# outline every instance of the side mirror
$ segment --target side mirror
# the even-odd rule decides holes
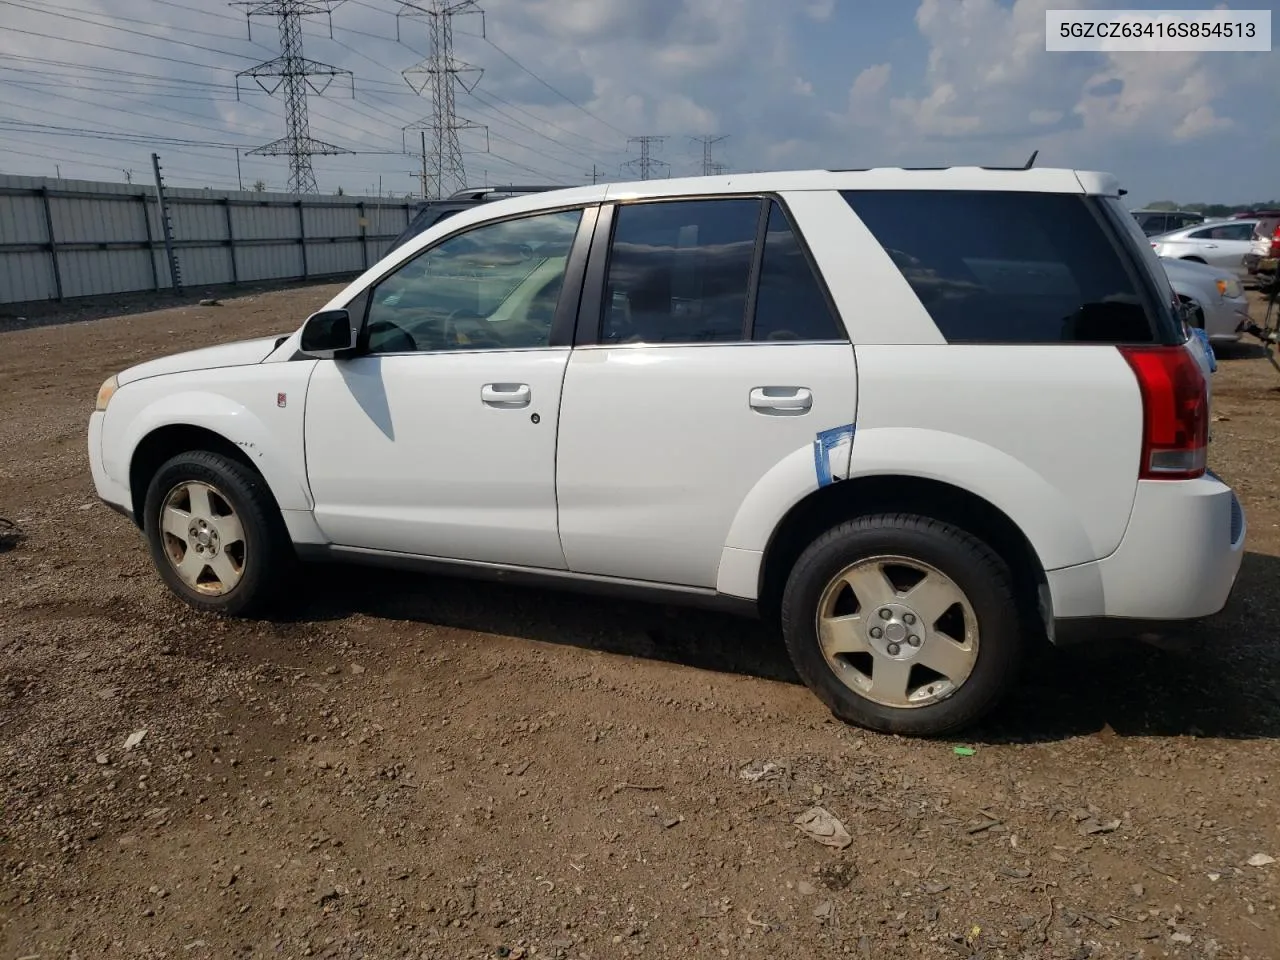
[[[339,359],[353,354],[357,347],[359,330],[353,325],[349,311],[343,309],[316,312],[306,320],[301,333],[299,348],[302,352],[318,359]]]

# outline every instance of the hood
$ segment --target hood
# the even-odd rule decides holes
[[[217,368],[257,364],[263,361],[274,349],[281,336],[272,336],[228,343],[165,356],[130,367],[117,375],[118,384],[122,385],[136,380],[168,374]]]

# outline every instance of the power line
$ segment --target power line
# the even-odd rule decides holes
[[[419,129],[431,132],[433,141],[429,164],[435,198],[445,196],[446,183],[456,190],[466,186],[466,176],[459,133],[464,130],[487,129],[457,115],[455,94],[457,86],[470,93],[479,81],[482,69],[460,61],[453,54],[453,21],[455,17],[479,14],[483,33],[483,10],[472,0],[402,0],[397,17],[397,40],[400,33],[400,17],[426,18],[431,51],[429,57],[401,72],[407,83],[420,95],[430,86],[432,110],[429,119],[407,125],[404,129]],[[469,86],[462,78],[469,74],[476,76]]]
[[[486,36],[481,36],[482,39],[519,68],[552,92],[586,115],[596,120],[623,136],[627,136],[626,132],[588,109],[555,87]]]
[[[255,16],[269,16],[278,19],[280,56],[239,72],[235,77],[252,77],[269,96],[284,86],[287,136],[250,151],[253,155],[288,156],[290,165],[289,192],[315,194],[318,189],[312,165],[312,156],[349,152],[342,148],[310,136],[307,102],[308,91],[321,95],[336,76],[351,77],[354,98],[354,78],[351,72],[306,58],[303,54],[301,23],[302,17],[320,14],[330,15],[344,0],[237,0],[231,5],[245,9],[248,22]],[[267,78],[277,78],[271,87],[263,81]]]
[[[628,137],[628,143],[638,143],[640,150],[639,158],[621,165],[625,168],[637,170],[640,180],[647,180],[652,179],[652,174],[655,168],[662,167],[669,169],[669,165],[665,161],[657,160],[652,157],[652,149],[655,145],[659,147],[668,138],[658,135]]]
[[[705,135],[698,137],[692,137],[691,140],[702,143],[702,174],[706,176],[718,173],[723,170],[723,165],[715,162],[713,158],[713,146],[727,139],[729,135]]]
[[[164,37],[112,24],[70,15],[66,13],[53,13],[47,10],[10,0],[0,0],[0,4],[47,15],[60,20],[71,20],[91,25],[100,28],[105,28],[142,37],[167,44],[173,44],[244,59],[254,59],[250,56],[172,38]],[[99,46],[97,44],[60,37],[52,38],[75,43],[86,43],[92,46]],[[5,31],[14,29],[6,26]],[[18,30],[14,32],[29,32]]]

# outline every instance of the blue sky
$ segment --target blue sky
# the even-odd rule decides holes
[[[1050,54],[1044,50],[1044,10],[1105,6],[1081,0],[493,0],[483,3],[487,41],[479,38],[479,16],[457,20],[455,53],[485,70],[473,92],[457,91],[458,112],[487,129],[462,134],[471,181],[583,183],[594,167],[601,179],[620,179],[637,152],[628,135],[665,135],[656,155],[673,175],[697,172],[702,154],[694,135],[726,135],[714,157],[732,170],[913,164],[1021,163],[1036,148],[1040,164],[1108,170],[1121,178],[1135,204],[1156,199],[1236,203],[1280,197],[1279,53]],[[169,181],[182,186],[236,186],[235,145],[242,147],[241,179],[283,189],[286,161],[248,156],[247,150],[284,134],[282,101],[244,83],[236,100],[235,73],[276,54],[274,22],[256,19],[250,42],[241,10],[211,0],[0,0],[0,155],[0,172],[111,180],[147,181],[151,149],[161,153]],[[306,55],[353,71],[356,83],[310,101],[311,134],[356,152],[314,160],[320,188],[360,194],[381,187],[398,195],[418,190],[418,159],[400,152],[417,134],[402,131],[431,110],[400,74],[428,51],[423,23],[401,19],[402,42],[395,41],[398,0],[346,0],[333,13],[333,40],[322,17],[305,27]],[[1127,8],[1204,8],[1205,2],[1127,0]]]

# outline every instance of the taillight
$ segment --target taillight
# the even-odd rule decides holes
[[[1137,378],[1143,405],[1143,435],[1140,479],[1157,480],[1181,480],[1198,478],[1205,473],[1207,462],[1208,420],[1207,390],[1203,373],[1193,354],[1182,345],[1174,346],[1122,346],[1118,348]]]
[[[1269,256],[1274,257],[1280,256],[1280,225],[1278,225],[1273,234],[1270,245]]]

